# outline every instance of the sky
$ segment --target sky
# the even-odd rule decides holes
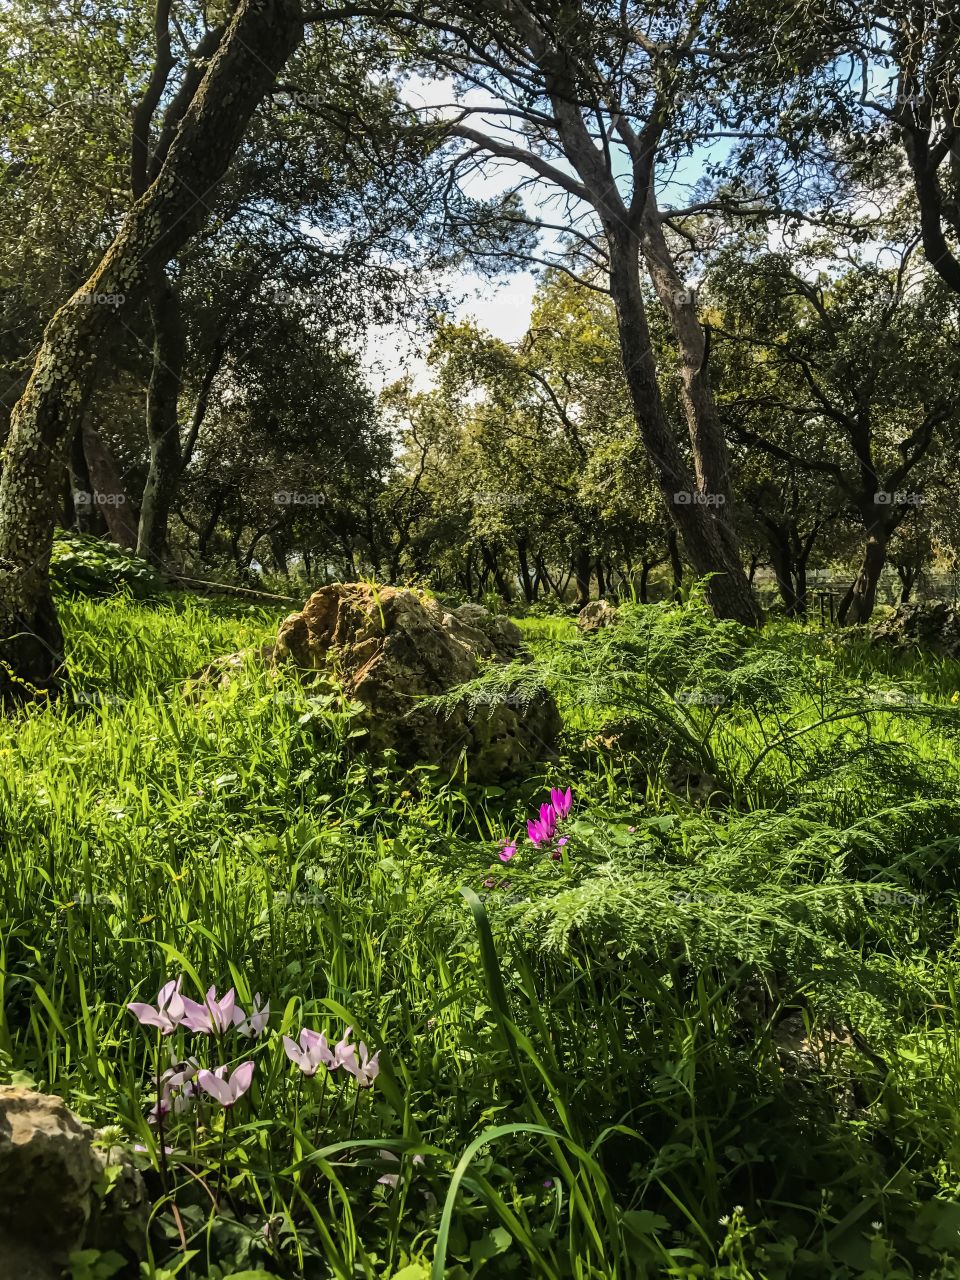
[[[468,271],[451,274],[448,279],[449,295],[455,302],[453,313],[458,320],[473,319],[481,327],[506,342],[519,342],[528,327],[533,298],[538,282],[534,270],[522,270],[493,279]],[[379,326],[370,331],[365,352],[365,363],[372,385],[378,390],[405,373],[412,374],[417,388],[430,386],[430,371],[415,349],[422,340],[409,335],[402,326]],[[449,81],[412,76],[406,83],[403,95],[409,103],[443,116],[454,114],[456,93]],[[489,159],[461,182],[462,189],[472,198],[489,199],[512,187],[518,178],[518,168]],[[467,106],[496,105],[496,99],[472,91],[456,100]],[[526,199],[548,198],[555,191],[548,183],[537,183]],[[470,122],[495,136],[497,132],[496,122],[479,116]]]

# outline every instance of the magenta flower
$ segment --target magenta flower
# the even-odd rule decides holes
[[[135,1002],[128,1003],[127,1007],[142,1025],[158,1027],[165,1036],[173,1033],[185,1018],[186,1003],[180,995],[181,977],[164,985],[157,994],[157,1008],[144,1003]]]
[[[516,842],[506,842],[501,848],[499,852],[499,857],[502,862],[509,862],[516,854]]]
[[[572,805],[572,788],[568,787],[565,792],[557,788],[552,788],[550,793],[552,806],[558,819],[566,818],[570,812]]]
[[[184,999],[185,1012],[183,1023],[192,1031],[202,1034],[211,1034],[221,1035],[234,1026],[238,1026],[245,1021],[245,1014],[236,1004],[235,990],[232,988],[218,1001],[215,986],[211,986],[206,994],[204,1005],[188,999]]]
[[[250,1087],[256,1064],[250,1059],[237,1067],[228,1079],[226,1066],[217,1067],[214,1071],[204,1070],[199,1073],[198,1083],[204,1091],[225,1107],[233,1106]]]
[[[539,818],[535,820],[528,820],[527,826],[529,839],[537,846],[550,840],[555,833],[556,829],[557,816],[556,812],[551,804],[546,803],[541,805]]]
[[[307,1076],[314,1076],[321,1064],[329,1070],[333,1070],[340,1065],[335,1056],[330,1050],[325,1035],[306,1028],[300,1032],[299,1045],[288,1036],[283,1037],[284,1049],[288,1058]]]
[[[256,993],[253,999],[253,1008],[249,1017],[237,1025],[237,1032],[257,1039],[266,1028],[270,1015],[270,1005],[268,1000],[264,1005],[260,1004],[261,998],[260,993]]]

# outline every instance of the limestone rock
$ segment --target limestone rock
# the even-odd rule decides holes
[[[473,604],[447,611],[436,601],[417,591],[360,584],[329,585],[312,594],[301,612],[289,616],[279,627],[274,659],[293,663],[302,670],[324,672],[339,681],[347,695],[364,706],[368,745],[375,750],[393,749],[403,761],[422,760],[453,767],[465,751],[470,777],[486,782],[551,753],[561,724],[553,697],[541,693],[526,707],[513,700],[478,708],[472,716],[464,704],[442,711],[421,705],[424,697],[444,693],[480,674],[484,661],[505,663],[520,657],[523,640],[516,625]]]
[[[618,613],[616,607],[603,598],[586,604],[577,615],[576,624],[580,632],[591,633],[616,624]]]
[[[872,627],[870,633],[874,641],[904,649],[917,648],[943,657],[960,658],[960,610],[944,601],[901,604]]]
[[[58,1280],[70,1252],[95,1242],[139,1253],[145,1240],[147,1201],[141,1178],[124,1152],[105,1153],[94,1147],[95,1132],[77,1118],[60,1099],[23,1087],[0,1087],[0,1276],[29,1280]],[[98,1192],[103,1168],[109,1163],[123,1168],[113,1199],[101,1207]],[[121,1221],[129,1211],[129,1222]]]

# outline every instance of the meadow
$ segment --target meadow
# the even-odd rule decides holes
[[[134,1151],[153,1200],[143,1280],[254,1278],[449,1280],[501,1276],[619,1280],[635,1277],[960,1277],[960,1006],[957,995],[959,665],[877,650],[861,633],[779,622],[758,633],[712,619],[701,602],[623,607],[619,626],[583,637],[566,617],[519,618],[535,663],[486,676],[459,694],[476,702],[551,687],[565,717],[560,755],[498,788],[366,755],[356,711],[333,691],[250,661],[228,685],[185,691],[187,677],[215,657],[271,640],[281,612],[184,596],[60,599],[73,684],[69,695],[0,722],[0,1080],[47,1089]],[[183,998],[233,988],[248,1022],[229,1017],[209,1034],[144,1024],[127,1009],[179,978]],[[253,1073],[226,1107],[192,1089],[156,1123],[157,1076],[252,1061]],[[573,791],[557,857],[528,840],[527,824],[555,787]],[[110,1250],[75,1259],[74,1280],[139,1274]],[[354,1044],[368,1071],[347,1072],[332,1052]],[[310,1073],[304,1028],[327,1037]]]

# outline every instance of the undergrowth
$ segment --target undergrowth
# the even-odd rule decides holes
[[[960,814],[957,797],[960,667],[876,653],[864,640],[777,623],[758,636],[709,617],[700,603],[622,608],[620,625],[584,637],[563,620],[524,620],[535,662],[488,673],[459,693],[482,715],[496,697],[529,698],[546,684],[559,700],[565,727],[560,758],[539,773],[487,788],[366,756],[356,707],[260,664],[252,651],[276,629],[276,613],[189,600],[116,598],[62,602],[73,679],[69,696],[0,725],[0,984],[0,1077],[59,1092],[80,1114],[136,1146],[155,1207],[144,1263],[117,1263],[119,1276],[434,1277],[944,1277],[960,1275],[960,1046],[955,988]],[[232,985],[247,1012],[257,992],[272,1002],[265,1033],[201,1046],[256,1061],[251,1090],[227,1111],[203,1100],[160,1135],[148,1122],[157,1072],[198,1046],[181,1028],[159,1045],[126,1010],[181,974],[190,997]],[[307,1025],[338,1041],[348,1027],[382,1056],[373,1088],[299,1074],[280,1045]],[[556,783],[575,791],[562,854],[553,860],[526,839],[526,822]],[[226,687],[184,687],[216,655],[250,649],[249,661]]]

